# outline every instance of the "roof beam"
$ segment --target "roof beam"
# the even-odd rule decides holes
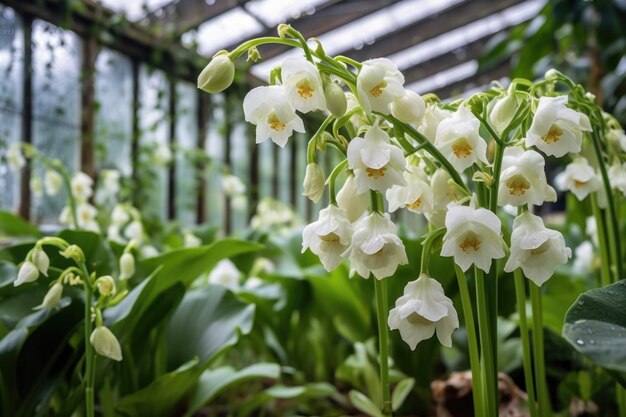
[[[286,22],[302,33],[305,38],[315,37],[373,13],[398,2],[400,0],[373,0],[369,1],[359,0],[328,0],[328,1],[316,7],[316,12],[311,15],[304,15],[296,19],[290,19]],[[259,49],[264,59],[268,59],[276,56],[290,49],[284,45],[272,44],[259,46]],[[273,28],[254,36],[258,37],[276,36],[275,28]],[[237,47],[239,43],[230,45],[222,49],[231,50]]]
[[[473,75],[464,79],[453,82],[430,92],[435,94],[442,99],[452,98],[461,94],[468,90],[482,86],[509,75],[511,71],[511,64],[510,60],[508,60],[491,69]]]
[[[365,46],[360,50],[352,49],[337,54],[348,56],[359,61],[370,59],[374,57],[384,57],[416,45],[427,40],[431,39],[501,11],[523,2],[525,0],[502,0],[498,1],[486,0],[471,0],[455,4],[435,15],[428,16],[394,32],[388,34],[376,40],[373,44]]]

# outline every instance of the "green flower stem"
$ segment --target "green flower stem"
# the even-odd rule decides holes
[[[543,331],[542,300],[541,289],[534,282],[530,282],[530,292],[532,305],[533,327],[534,368],[536,381],[537,396],[539,401],[539,415],[542,417],[548,417],[552,416],[552,410],[550,402],[550,398],[548,393],[545,366]]]
[[[91,314],[93,291],[91,279],[84,263],[79,265],[83,275],[85,295],[84,328],[85,336],[84,340],[85,346],[85,358],[86,368],[84,380],[85,386],[86,417],[95,417],[94,396],[95,362],[95,355],[93,347],[90,342],[90,336],[93,330],[93,326],[91,320]]]
[[[306,58],[309,62],[314,63],[310,48],[309,47],[306,40],[301,33],[296,30],[292,28],[291,28],[286,32],[288,33],[293,37],[299,41],[301,46],[305,53]]]
[[[327,181],[329,186],[329,195],[330,203],[336,206],[337,205],[336,196],[336,184],[335,184],[337,176],[341,173],[346,166],[348,161],[349,160],[345,159],[337,165],[333,170],[330,175]]]
[[[296,40],[277,37],[261,37],[259,38],[252,39],[241,44],[235,49],[231,51],[229,55],[232,61],[236,61],[242,54],[252,47],[256,47],[260,45],[272,43],[278,44],[282,44],[287,46],[296,47],[300,47],[300,43]]]
[[[387,298],[387,283],[386,279],[380,279],[372,278],[375,282],[375,291],[377,306],[377,313],[379,337],[379,357],[380,367],[381,397],[382,399],[381,410],[384,416],[392,416],[392,411],[388,362],[388,330],[387,317],[388,313]]]
[[[446,229],[442,227],[428,233],[424,240],[422,244],[422,250],[420,264],[420,273],[424,273],[428,274],[428,271],[430,255],[431,247],[434,242],[445,233]]]
[[[596,221],[599,249],[601,261],[601,284],[603,287],[608,285],[612,282],[610,268],[611,263],[609,250],[608,249],[608,240],[606,223],[598,204],[596,192],[591,195],[591,204],[594,217]]]
[[[487,292],[485,278],[483,271],[474,266],[478,320],[478,325],[480,338],[481,354],[481,367],[482,381],[484,384],[484,393],[483,398],[485,399],[484,414],[485,417],[498,417],[498,388],[497,379],[496,358],[494,353],[492,340],[495,336],[492,332],[492,328],[489,315],[491,313],[488,308]]]
[[[472,380],[474,408],[474,416],[484,416],[484,403],[481,374],[478,340],[476,333],[474,317],[472,306],[472,301],[470,297],[466,276],[459,266],[455,264],[455,269],[461,298],[466,330],[467,330],[470,365],[472,376]]]
[[[532,367],[531,349],[526,312],[526,300],[525,279],[520,268],[517,268],[514,272],[515,289],[518,315],[519,317],[519,326],[522,344],[523,356],[523,366],[526,389],[528,396],[528,405],[531,417],[539,417],[535,395],[534,377]]]
[[[326,129],[331,122],[335,119],[334,116],[330,115],[324,121],[313,136],[309,141],[307,147],[307,163],[317,162],[316,148],[316,144],[317,140],[322,134]]]

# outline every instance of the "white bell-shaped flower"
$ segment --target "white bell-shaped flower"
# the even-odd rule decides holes
[[[126,224],[130,219],[130,215],[128,207],[124,205],[120,204],[116,204],[113,209],[111,213],[111,223],[115,225],[120,226]]]
[[[446,233],[443,238],[443,245],[440,256],[453,256],[455,262],[463,271],[467,271],[473,263],[485,272],[489,272],[493,259],[499,259],[505,256],[500,237],[501,225],[500,219],[492,212],[484,208],[476,208],[465,206],[450,206],[445,219]]]
[[[452,111],[443,109],[435,104],[430,104],[425,107],[424,117],[418,129],[418,131],[424,135],[431,143],[435,142],[437,130],[440,123],[447,118],[452,117],[453,113]]]
[[[547,182],[545,171],[545,161],[542,155],[533,150],[525,150],[517,146],[505,148],[502,163],[502,168],[498,193],[498,204],[501,206],[507,205],[518,206],[529,204],[530,205],[542,205],[544,201],[554,202],[557,198],[556,192]]]
[[[451,335],[459,326],[458,316],[451,300],[446,296],[440,283],[423,272],[417,280],[409,282],[405,287],[403,295],[396,301],[395,307],[389,312],[388,323],[391,330],[398,329],[403,340],[414,350],[419,342],[431,338],[436,332],[439,342],[446,347],[452,347]]]
[[[576,247],[574,255],[575,259],[573,263],[573,268],[576,272],[584,274],[589,273],[593,271],[594,258],[594,249],[593,244],[589,241],[584,241],[577,247]]]
[[[383,193],[395,184],[404,185],[405,181],[402,175],[405,167],[405,159],[401,150],[396,146],[391,144],[389,135],[378,126],[374,125],[369,128],[363,138],[359,137],[353,139],[348,146],[347,155],[349,168],[354,171],[356,188],[358,195],[371,190],[376,190]]]
[[[154,150],[153,159],[154,164],[159,167],[163,167],[167,165],[172,161],[173,157],[172,152],[169,146],[165,144],[159,143]]]
[[[120,181],[121,175],[118,170],[107,169],[101,172],[101,181],[102,187],[104,191],[107,195],[114,196],[120,191]]]
[[[289,138],[294,131],[305,133],[305,129],[302,120],[295,112],[288,102],[283,86],[261,86],[253,89],[245,96],[243,104],[245,120],[256,125],[256,143],[261,143],[269,139],[281,147],[285,146]]]
[[[26,162],[22,154],[21,148],[19,143],[13,143],[7,148],[6,158],[9,169],[13,172],[17,172],[23,168]]]
[[[608,175],[610,183],[612,188],[620,191],[624,195],[626,195],[626,163],[622,164],[618,163],[615,163],[609,167],[608,171]]]
[[[202,245],[202,240],[191,231],[189,230],[185,230],[183,234],[183,247],[188,248],[193,247],[197,247]]]
[[[387,213],[383,214],[375,212],[363,218],[355,225],[351,245],[343,255],[349,257],[351,268],[364,278],[368,278],[371,272],[378,280],[393,275],[399,265],[407,264],[408,260],[403,242],[397,235],[397,228]]]
[[[208,280],[209,283],[220,285],[228,288],[232,290],[235,290],[239,288],[239,281],[241,273],[229,259],[223,259],[217,263],[213,270],[209,273]]]
[[[77,172],[71,179],[70,183],[71,185],[71,191],[74,198],[82,202],[87,201],[88,198],[92,196],[93,192],[93,179],[86,174],[82,172]]]
[[[351,243],[352,233],[352,226],[350,222],[346,217],[342,209],[334,205],[330,205],[326,208],[321,210],[317,221],[306,226],[303,231],[302,253],[308,248],[319,257],[325,269],[328,271],[334,270],[340,263],[345,256],[345,252]]]
[[[120,277],[119,275],[120,280],[130,279],[135,273],[135,260],[132,254],[128,252],[122,254],[120,258],[119,263]]]
[[[589,119],[585,114],[567,108],[568,95],[554,97],[541,97],[530,128],[525,141],[527,147],[535,146],[547,155],[561,157],[569,153],[577,153],[581,151],[583,131],[592,131]]]
[[[517,217],[514,221],[511,237],[510,256],[504,268],[505,272],[511,272],[518,268],[522,269],[525,276],[533,281],[536,285],[540,286],[550,278],[558,265],[565,264],[572,255],[571,249],[566,247],[564,239],[560,232],[546,228],[541,218],[527,211]]]
[[[569,190],[576,196],[578,200],[584,200],[590,193],[602,190],[602,182],[594,169],[589,163],[587,159],[583,157],[577,157],[574,161],[567,165],[564,171],[559,174],[555,180],[557,186],[563,190]]]
[[[425,111],[425,104],[423,98],[418,94],[410,90],[405,89],[403,95],[394,99],[390,105],[390,109],[393,116],[402,122],[406,123],[419,124],[423,119]]]
[[[322,196],[325,188],[325,180],[324,175],[321,169],[317,163],[309,163],[306,168],[305,177],[303,183],[303,195],[305,196],[313,202],[317,203]]]
[[[42,274],[47,277],[48,275],[48,271],[50,263],[50,259],[44,250],[40,248],[35,249],[33,253],[31,258],[33,263]]]
[[[43,195],[44,187],[43,183],[41,179],[38,175],[35,175],[31,176],[29,184],[30,188],[32,194],[38,198],[39,198]]]
[[[29,261],[24,261],[21,265],[19,269],[17,278],[14,282],[14,286],[16,287],[25,283],[33,282],[37,280],[40,272],[33,262]]]
[[[46,294],[41,304],[32,309],[37,310],[43,309],[52,308],[58,305],[61,299],[63,290],[63,286],[60,282],[56,282],[56,283],[52,285]]]
[[[344,212],[347,219],[352,223],[353,223],[362,217],[364,213],[368,211],[370,200],[369,195],[366,193],[358,194],[355,182],[355,179],[353,175],[349,175],[344,184],[337,194],[336,198],[338,207],[340,207]]]
[[[50,196],[55,196],[60,190],[63,184],[63,178],[57,171],[53,170],[46,170],[44,177],[44,185],[46,194]]]
[[[222,178],[222,188],[225,194],[230,197],[235,197],[244,194],[246,191],[246,186],[240,178],[234,175],[223,175]]]
[[[317,69],[313,64],[302,57],[292,57],[284,60],[281,66],[282,68],[281,72],[282,82],[285,88],[287,99],[292,108],[303,113],[316,110],[321,110],[325,111],[327,108],[321,77]]]
[[[440,151],[450,162],[457,171],[462,172],[464,171],[475,163],[487,163],[487,159],[486,155],[487,145],[485,141],[479,134],[480,122],[470,111],[466,106],[461,105],[451,117],[445,119],[439,123],[436,134],[435,145]]]
[[[364,61],[357,77],[357,90],[361,105],[367,114],[375,111],[384,114],[390,114],[389,107],[394,100],[404,96],[404,77],[393,62],[385,58],[378,58]]]
[[[410,211],[422,214],[427,213],[431,213],[433,209],[433,192],[427,177],[421,168],[416,166],[412,166],[404,172],[405,185],[395,185],[386,191],[386,198],[389,204],[388,208],[390,212],[394,212],[400,208],[405,208]]]
[[[425,210],[423,211],[428,221],[436,227],[443,227],[445,222],[445,217],[450,203],[458,201],[464,197],[460,190],[453,185],[451,176],[449,174],[445,169],[439,168],[432,174],[430,181],[430,186],[433,196],[432,210],[430,211]]]
[[[99,228],[98,224],[96,220],[97,214],[97,209],[93,205],[86,203],[81,203],[76,206],[76,210],[77,220],[79,228],[96,232],[99,232]]]
[[[113,333],[105,326],[97,326],[90,335],[90,342],[98,354],[104,357],[107,357],[116,361],[122,361],[122,351],[119,342]]]
[[[515,96],[511,94],[505,94],[505,95],[496,100],[489,114],[489,121],[491,125],[498,134],[501,134],[511,122],[517,108],[517,101]]]

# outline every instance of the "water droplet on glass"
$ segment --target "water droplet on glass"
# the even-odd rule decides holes
[[[577,338],[576,343],[581,346],[585,344],[584,340],[580,339],[578,339]]]

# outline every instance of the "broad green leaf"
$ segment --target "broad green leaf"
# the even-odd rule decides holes
[[[311,383],[300,386],[292,386],[276,385],[254,395],[243,403],[239,409],[239,416],[245,417],[251,414],[268,403],[280,399],[281,411],[273,410],[276,415],[292,415],[287,413],[285,408],[297,408],[299,404],[317,398],[325,398],[332,397],[336,402],[343,403],[343,398],[339,394],[334,386],[328,383],[322,382],[318,383]]]
[[[6,211],[0,211],[0,237],[41,237],[42,235],[36,226],[33,225],[21,217]]]
[[[623,308],[626,304],[626,281],[623,280],[605,287],[584,292],[571,307],[567,314],[563,334],[566,340],[579,352],[587,356],[594,362],[612,372],[613,376],[623,385],[626,381],[626,332],[626,317]]]
[[[186,294],[170,321],[167,334],[168,369],[172,369],[194,357],[198,357],[203,365],[211,360],[215,355],[236,343],[240,335],[248,334],[252,329],[254,318],[255,306],[246,304],[235,297],[231,291],[219,285],[208,285],[207,287],[190,291]]]
[[[202,372],[202,367],[200,367],[197,358],[184,364],[179,368],[160,377],[153,381],[150,385],[119,400],[116,406],[116,411],[123,416],[132,417],[163,417],[172,415],[173,409],[178,405],[181,400],[193,387]]]
[[[392,407],[393,411],[397,411],[402,405],[413,388],[415,384],[415,378],[407,378],[400,381],[396,386],[392,394]]]
[[[17,277],[17,269],[15,265],[11,263],[3,261],[0,261],[0,288],[10,285],[14,282]]]
[[[238,371],[230,367],[222,367],[212,370],[204,371],[200,378],[189,403],[189,407],[186,416],[191,416],[196,412],[204,405],[210,402],[223,392],[245,382],[256,379],[278,379],[280,375],[280,366],[272,363],[258,363]]]
[[[349,394],[350,400],[354,406],[356,408],[367,415],[371,417],[384,417],[384,416],[378,406],[377,406],[364,394],[360,392],[355,390],[351,390]]]

